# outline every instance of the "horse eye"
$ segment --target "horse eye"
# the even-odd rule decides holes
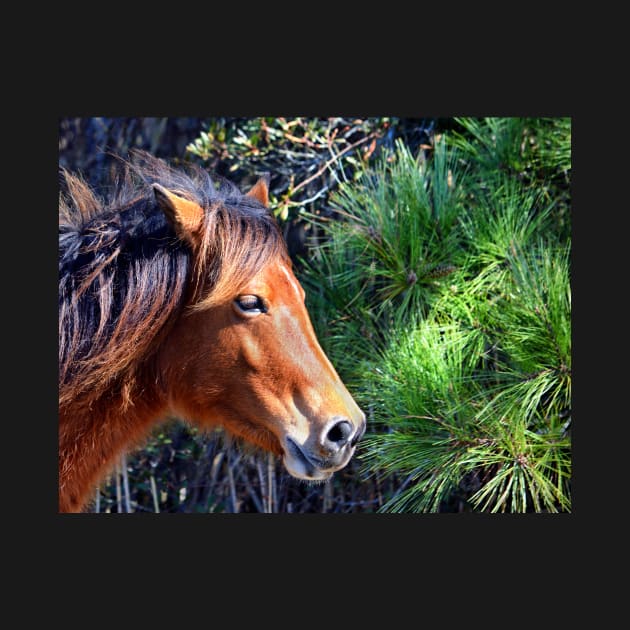
[[[267,312],[267,310],[262,299],[255,295],[243,295],[236,298],[235,303],[242,312],[249,314],[255,314]]]

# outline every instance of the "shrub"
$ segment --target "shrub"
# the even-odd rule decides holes
[[[371,428],[361,453],[365,474],[400,478],[398,488],[382,502],[382,510],[401,511],[479,510],[484,511],[570,511],[571,294],[570,289],[568,204],[570,120],[459,119],[461,131],[436,139],[430,158],[415,156],[402,144],[351,185],[343,185],[331,200],[345,220],[332,222],[314,214],[309,218],[326,233],[303,272],[311,312],[324,347],[369,414]]]

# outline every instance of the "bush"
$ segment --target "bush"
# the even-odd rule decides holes
[[[314,214],[309,218],[326,234],[303,273],[313,320],[326,351],[369,414],[371,430],[362,450],[363,472],[373,476],[396,476],[400,486],[382,502],[381,510],[404,511],[476,510],[521,512],[570,511],[571,326],[569,193],[570,120],[461,119],[453,138],[437,137],[429,160],[421,153],[414,157],[403,143],[351,185],[343,185],[331,200],[346,220],[333,222]]]

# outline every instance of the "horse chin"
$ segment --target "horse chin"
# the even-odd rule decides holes
[[[283,442],[284,448],[283,463],[288,473],[295,478],[311,482],[323,482],[329,479],[335,471],[346,465],[350,458],[352,453],[350,452],[344,462],[331,468],[324,468],[313,460],[295,441],[287,437]]]
[[[329,472],[320,471],[309,465],[305,465],[302,461],[291,458],[285,454],[283,458],[283,463],[288,473],[293,477],[302,480],[312,482],[323,482],[329,479],[333,473]]]

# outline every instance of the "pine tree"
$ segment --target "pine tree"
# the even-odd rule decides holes
[[[381,507],[385,511],[441,511],[458,509],[497,512],[570,512],[571,443],[570,138],[570,119],[457,119],[457,130],[436,138],[430,154],[413,155],[402,142],[357,181],[342,186],[332,199],[342,220],[328,220],[311,215],[310,220],[325,235],[303,273],[310,311],[324,348],[367,412],[370,430],[360,454],[366,475],[395,475],[401,483]]]

